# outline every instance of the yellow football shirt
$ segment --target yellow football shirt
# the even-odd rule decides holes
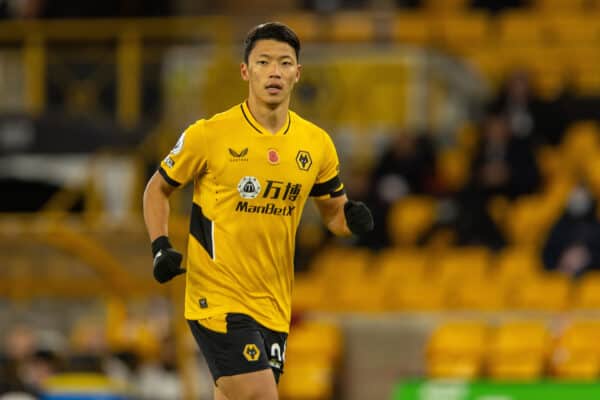
[[[308,196],[338,196],[343,194],[343,186],[338,176],[339,162],[334,145],[326,132],[290,111],[286,122],[279,132],[272,135],[253,118],[245,102],[206,120],[202,119],[193,124],[183,133],[170,153],[161,163],[159,171],[165,180],[176,187],[194,179],[194,188],[187,258],[185,317],[194,321],[233,312],[247,314],[266,327],[281,332],[288,332],[291,315],[291,295],[293,283],[293,262],[296,231]]]

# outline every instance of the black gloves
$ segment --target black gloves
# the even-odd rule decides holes
[[[368,207],[362,202],[350,200],[344,204],[344,212],[347,226],[353,234],[361,235],[374,229],[374,222],[373,217]]]
[[[154,265],[153,274],[155,279],[161,284],[166,282],[178,275],[185,273],[187,271],[180,266],[183,257],[180,253],[173,249],[167,236],[160,236],[152,242],[152,251],[154,258],[153,267]]]

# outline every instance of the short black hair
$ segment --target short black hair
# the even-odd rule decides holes
[[[269,39],[287,43],[295,50],[297,60],[299,59],[300,47],[300,42],[298,37],[294,31],[285,24],[278,22],[268,22],[259,25],[250,30],[244,41],[244,62],[248,63],[249,55],[258,40],[267,40]]]

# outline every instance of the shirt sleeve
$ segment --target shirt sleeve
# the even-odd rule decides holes
[[[201,174],[206,166],[208,149],[206,148],[204,134],[205,136],[204,121],[200,120],[189,127],[182,133],[174,147],[170,152],[161,162],[158,171],[169,184],[176,187],[184,185],[193,178]]]
[[[321,198],[337,197],[345,194],[344,186],[339,177],[339,159],[333,142],[329,136],[324,132],[324,148],[322,160],[317,177],[316,181],[311,190],[310,196]]]

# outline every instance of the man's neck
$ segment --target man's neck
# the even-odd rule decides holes
[[[289,101],[281,103],[274,107],[259,101],[254,97],[250,96],[248,100],[248,107],[254,118],[265,128],[270,132],[274,134],[280,130],[287,121],[289,106]]]

